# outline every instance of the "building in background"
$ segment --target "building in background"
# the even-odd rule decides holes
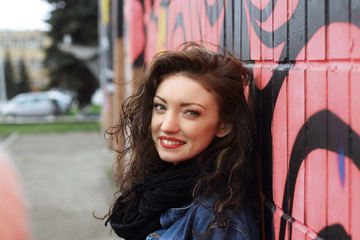
[[[5,60],[7,53],[12,61],[13,68],[16,76],[17,76],[20,62],[23,60],[27,69],[29,75],[30,81],[30,86],[31,90],[35,91],[40,90],[47,86],[50,80],[48,76],[47,71],[43,64],[43,61],[45,57],[45,53],[44,49],[50,45],[50,40],[44,31],[0,31],[0,47],[3,61]]]

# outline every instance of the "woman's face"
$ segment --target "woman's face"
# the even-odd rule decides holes
[[[183,75],[178,74],[170,76],[164,79],[158,87],[154,99],[154,104],[152,113],[151,130],[152,138],[155,143],[155,146],[159,155],[162,160],[167,162],[176,163],[188,160],[200,154],[203,150],[207,148],[215,136],[222,137],[222,125],[218,116],[219,109],[214,94],[205,89],[201,84]]]

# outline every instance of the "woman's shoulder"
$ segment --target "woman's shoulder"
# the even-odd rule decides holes
[[[259,239],[259,233],[257,225],[254,217],[250,208],[245,206],[238,211],[234,212],[230,210],[225,212],[224,227],[220,228],[216,226],[220,226],[218,219],[213,222],[214,217],[215,213],[214,214],[213,207],[215,202],[215,198],[209,198],[204,200],[196,202],[193,206],[193,212],[194,220],[193,218],[194,226],[194,230],[203,230],[204,226],[208,227],[211,223],[215,227],[211,229],[209,239]]]
[[[161,215],[160,220],[163,229],[160,230],[153,233],[148,236],[147,240],[159,239],[161,236],[161,239],[198,240],[236,240],[255,240],[259,239],[258,235],[258,230],[251,212],[249,208],[244,208],[237,212],[233,213],[230,210],[226,217],[225,226],[219,229],[219,223],[216,219],[213,221],[215,214],[213,210],[213,206],[215,202],[215,198],[210,198],[203,200],[194,202],[186,206],[179,208],[173,208],[169,209]],[[209,232],[207,232],[209,226],[213,226]]]

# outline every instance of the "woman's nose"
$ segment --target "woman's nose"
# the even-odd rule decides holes
[[[179,131],[180,129],[178,116],[176,114],[172,113],[169,112],[169,113],[165,115],[163,121],[161,125],[161,130],[164,132],[171,133],[175,133]]]

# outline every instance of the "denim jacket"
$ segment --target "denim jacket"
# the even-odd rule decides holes
[[[205,233],[214,215],[211,209],[215,200],[207,200],[198,204],[193,203],[183,208],[172,208],[163,213],[160,218],[160,222],[163,229],[156,231],[153,233],[149,234],[146,240],[155,240],[159,239],[166,240],[240,240],[259,240],[259,232],[250,210],[246,208],[235,214],[226,222],[226,228],[215,228],[211,229],[209,234],[203,236],[201,234]],[[212,225],[217,225],[217,221]]]

